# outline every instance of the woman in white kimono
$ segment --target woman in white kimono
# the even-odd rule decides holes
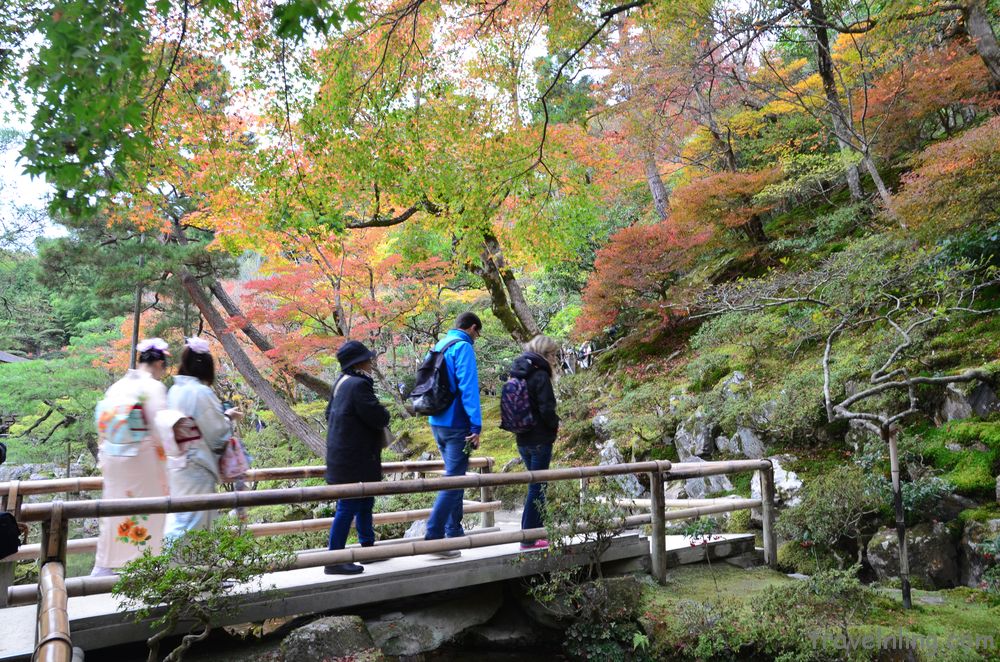
[[[237,409],[224,410],[211,388],[215,378],[215,364],[207,341],[199,338],[189,338],[186,342],[174,382],[167,395],[168,408],[180,412],[194,420],[200,432],[200,438],[186,443],[184,467],[172,468],[168,471],[171,496],[177,496],[214,493],[219,479],[219,459],[233,433],[235,424],[243,414]],[[217,511],[197,511],[167,514],[165,537],[170,539],[182,536],[187,531],[209,529]]]
[[[166,389],[161,381],[166,375],[166,360],[169,355],[167,343],[159,338],[144,340],[137,345],[138,365],[110,387],[96,409],[95,415],[99,438],[99,466],[103,476],[103,499],[167,496],[169,492],[166,471],[166,458],[159,435],[153,422],[166,405]],[[155,554],[160,552],[164,528],[165,515],[150,514],[101,518],[93,576],[109,575],[148,549]]]

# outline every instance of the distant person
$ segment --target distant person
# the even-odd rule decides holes
[[[362,343],[354,340],[345,343],[336,353],[342,372],[334,386],[326,412],[328,422],[326,468],[325,478],[328,484],[375,482],[382,480],[381,459],[385,429],[390,420],[390,413],[377,399],[374,389],[373,371],[375,355]],[[351,525],[355,523],[359,541],[362,547],[371,547],[376,543],[373,522],[374,497],[339,499],[329,535],[329,550],[340,550],[345,548]],[[324,573],[353,575],[363,572],[364,567],[354,562],[324,566]]]
[[[443,354],[449,380],[455,399],[444,412],[428,417],[432,432],[443,459],[446,476],[465,476],[469,462],[469,454],[479,446],[482,421],[477,363],[473,343],[481,334],[482,322],[475,313],[465,312],[458,316],[455,325],[435,347],[436,352],[448,345]],[[463,510],[463,489],[439,491],[428,520],[425,540],[459,537],[466,535],[462,526]],[[460,550],[449,550],[434,554],[442,558],[453,558],[461,555]]]
[[[225,409],[211,388],[215,381],[215,361],[207,341],[196,337],[187,339],[174,383],[167,395],[167,406],[194,420],[201,437],[188,442],[185,447],[186,461],[183,466],[169,470],[170,496],[181,496],[214,493],[220,479],[219,460],[234,431],[234,425],[244,416],[240,410],[233,408]],[[209,529],[216,515],[216,510],[167,514],[165,538],[178,538],[188,531]]]
[[[166,408],[167,392],[161,381],[167,374],[168,344],[160,338],[144,339],[137,346],[137,369],[131,369],[108,389],[96,408],[95,416],[99,442],[98,464],[103,476],[103,499],[161,497],[169,495],[166,471],[166,459],[159,434],[153,423],[158,413]],[[110,575],[148,549],[156,555],[160,552],[164,531],[165,516],[161,514],[101,518],[96,556],[92,576]]]
[[[525,351],[514,360],[510,373],[511,378],[523,380],[527,391],[530,415],[525,418],[530,422],[517,430],[516,437],[518,450],[527,471],[545,470],[549,468],[554,444],[558,432],[559,422],[553,385],[553,366],[558,365],[559,345],[549,337],[538,335],[525,345]],[[533,529],[543,527],[542,514],[544,510],[546,483],[533,483],[529,485],[522,515],[522,529]],[[540,539],[532,543],[521,543],[521,549],[548,548],[548,539]]]

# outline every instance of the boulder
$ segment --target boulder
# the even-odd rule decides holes
[[[960,513],[965,510],[976,508],[978,504],[972,499],[956,494],[950,492],[943,495],[933,507],[933,512],[936,518],[942,521],[950,521],[958,518]],[[916,475],[911,471],[911,476]]]
[[[687,494],[685,488],[685,481],[681,480],[677,480],[673,481],[668,481],[665,486],[664,491],[664,495],[665,499],[678,499],[687,498]]]
[[[760,430],[767,430],[771,429],[771,425],[777,412],[778,404],[776,400],[771,400],[764,403],[759,410],[751,413],[750,417],[753,425]]]
[[[1000,413],[1000,398],[995,390],[990,384],[984,383],[978,383],[968,395],[968,399],[974,413],[981,418],[986,418],[993,414]]]
[[[687,497],[696,499],[701,498],[706,498],[719,493],[733,490],[734,487],[727,476],[723,475],[716,475],[714,476],[690,478],[684,481],[684,491]],[[693,456],[686,461],[691,463],[706,462],[701,457]]]
[[[687,462],[692,457],[709,457],[714,449],[716,434],[718,427],[714,421],[709,420],[700,408],[696,413],[678,425],[674,438],[674,443],[677,450],[679,459],[683,462]]]
[[[938,414],[939,420],[946,422],[948,421],[967,418],[971,416],[973,412],[972,407],[964,393],[953,384],[948,384],[945,389],[944,398],[939,407]]]
[[[969,521],[965,526],[959,547],[958,559],[961,585],[977,588],[983,580],[983,574],[995,560],[988,558],[981,545],[1000,536],[1000,519],[991,519],[984,521]]]
[[[461,597],[426,607],[385,614],[367,622],[367,627],[376,645],[387,655],[395,656],[416,655],[434,650],[470,628],[486,623],[496,614],[502,602],[502,591],[499,585],[491,584],[466,593]]]
[[[732,438],[722,435],[715,438],[715,447],[717,451],[734,455],[738,455],[741,451],[739,443],[739,438],[735,434]]]
[[[598,444],[599,458],[599,465],[603,466],[624,463],[625,461],[613,438],[602,444]],[[626,497],[639,498],[646,492],[636,476],[631,474],[610,477],[610,479],[615,481],[620,487]]]
[[[337,616],[322,618],[292,631],[282,642],[280,646],[285,662],[309,662],[326,661],[360,662],[365,661],[372,662],[384,660],[382,652],[376,647],[372,637],[361,617],[353,616]]]
[[[404,533],[403,538],[415,538],[422,539],[426,536],[427,520],[414,520]]]
[[[761,459],[765,454],[765,447],[764,443],[755,431],[749,427],[738,426],[736,432],[731,441],[731,446],[737,448],[735,452],[744,456],[750,459]]]
[[[752,381],[747,378],[745,374],[739,371],[734,371],[731,375],[721,382],[720,387],[723,398],[729,400],[738,397],[745,397],[752,389]]]
[[[944,396],[938,408],[936,418],[938,423],[954,420],[967,418],[974,415],[981,418],[985,418],[1000,411],[1000,399],[992,386],[985,383],[973,384],[950,384],[946,386]]]
[[[797,505],[801,499],[799,493],[803,485],[802,481],[794,471],[786,469],[787,464],[795,461],[794,457],[787,455],[770,456],[773,468],[775,488],[775,499],[776,505],[788,507]],[[756,499],[761,498],[761,492],[759,475],[755,472],[751,480],[751,498]],[[759,522],[759,510],[755,516]]]
[[[919,524],[907,530],[907,543],[911,580],[913,587],[934,590],[957,586],[959,578],[958,555],[951,534],[942,522]],[[867,548],[868,561],[880,581],[885,581],[899,577],[899,559],[897,535],[895,528],[885,528],[878,531],[869,542]]]
[[[610,439],[612,433],[610,417],[604,413],[599,413],[592,419],[591,423],[595,433],[600,441],[606,441]]]

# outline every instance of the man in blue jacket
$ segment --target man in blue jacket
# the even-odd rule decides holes
[[[429,417],[431,428],[444,462],[446,476],[458,476],[466,474],[471,450],[478,448],[482,422],[477,362],[472,343],[481,335],[482,323],[475,313],[465,312],[457,318],[455,326],[435,347],[436,352],[453,340],[458,340],[445,350],[444,359],[448,376],[455,399],[445,412]],[[463,489],[439,491],[427,524],[426,540],[465,536],[462,526],[463,510]],[[435,554],[443,558],[453,558],[461,555],[459,550],[451,550]]]

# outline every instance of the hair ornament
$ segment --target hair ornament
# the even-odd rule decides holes
[[[199,337],[186,338],[185,345],[186,347],[193,352],[201,354],[206,354],[210,353],[210,345],[207,341]]]

